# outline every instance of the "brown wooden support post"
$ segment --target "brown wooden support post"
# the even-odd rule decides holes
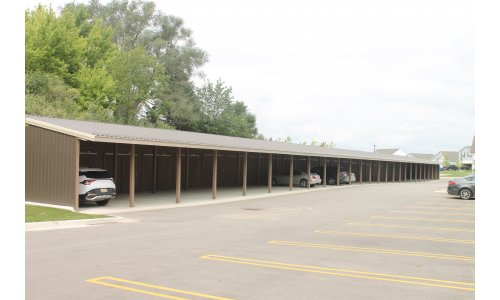
[[[129,187],[129,195],[130,207],[134,207],[135,189],[135,144],[131,144],[130,147],[131,147],[130,160],[130,171],[129,176],[130,174],[129,182],[130,180]]]
[[[260,164],[261,166],[260,159],[260,153],[258,153],[257,159],[258,157],[258,162],[257,166],[258,168],[257,181],[257,185],[260,186],[261,180],[261,175],[260,177],[261,171],[261,169]]]
[[[396,162],[393,162],[393,166],[392,177],[392,181],[394,184],[395,180],[395,176],[396,168],[395,170]]]
[[[290,155],[290,173],[289,186],[289,190],[292,191],[293,181],[293,169],[294,171],[293,166],[294,160],[293,155]]]
[[[310,175],[311,177],[310,168],[310,156],[308,156],[307,161],[307,175],[308,173],[307,178],[307,189],[310,189]]]
[[[352,181],[351,177],[352,167],[352,159],[350,159],[349,162],[349,170],[348,174],[349,178],[349,185],[353,184],[352,183],[351,181]],[[326,167],[326,162],[325,165]]]
[[[407,181],[407,169],[408,163],[405,163],[405,173],[404,171],[405,177],[404,176],[405,179],[405,184]]]
[[[410,175],[409,182],[412,183],[413,174],[411,173],[413,172],[412,167],[412,165],[414,164],[410,163],[410,173],[409,171]]]
[[[388,181],[388,163],[386,160],[385,164],[386,168],[385,173],[385,183],[389,182]]]
[[[363,178],[363,161],[361,160],[359,160],[360,170],[360,185],[362,184]]]
[[[419,166],[420,171],[419,169],[419,174],[420,182],[422,182],[422,164],[419,164],[420,168]]]
[[[153,156],[154,154],[153,161],[153,191],[151,192],[155,193],[156,192],[157,182],[157,146],[154,146],[154,151]]]
[[[180,203],[181,185],[181,147],[178,147],[176,150],[176,155],[175,159],[176,159],[175,163],[176,181],[176,203]]]
[[[378,174],[377,179],[379,185],[380,182],[380,177],[381,165],[381,161],[379,161],[378,164]]]
[[[185,190],[188,191],[189,175],[189,150],[190,149],[186,148],[186,174],[185,179],[186,181],[185,186]]]
[[[240,153],[238,150],[237,155],[237,187],[239,187],[240,173]]]
[[[213,199],[216,199],[217,191],[217,166],[218,154],[218,150],[213,150],[213,178],[212,183]]]
[[[118,165],[118,143],[116,143],[114,148],[114,173],[113,173],[115,185],[117,186],[118,184]]]
[[[80,146],[80,140],[76,138],[75,139],[75,144],[76,142],[75,149],[75,187],[74,204],[74,208],[75,212],[79,212],[79,174]]]
[[[326,157],[322,158],[324,159],[323,170],[323,187],[326,187],[327,180],[326,176],[327,172]]]
[[[269,153],[268,170],[268,193],[271,193],[272,189],[272,153]]]
[[[401,177],[402,171],[401,173],[402,169],[402,162],[400,162],[399,165],[399,183],[401,183]]]
[[[336,185],[339,186],[340,184],[340,158],[338,158],[336,177],[337,177],[336,180]]]
[[[247,188],[247,174],[248,156],[248,152],[244,152],[243,172],[243,196],[246,196]]]
[[[372,168],[373,162],[374,161],[370,160],[369,171],[369,184],[371,184],[372,178]]]

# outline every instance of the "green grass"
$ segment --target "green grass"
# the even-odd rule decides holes
[[[48,207],[36,206],[25,205],[25,223],[32,222],[57,221],[70,220],[85,219],[106,218],[111,217],[106,215],[93,215],[87,214],[77,213],[67,210]]]
[[[470,170],[466,170],[462,171],[440,171],[440,175],[444,175],[448,174],[448,176],[442,176],[445,177],[463,177],[471,174],[473,172]]]

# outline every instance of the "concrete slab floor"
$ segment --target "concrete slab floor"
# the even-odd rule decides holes
[[[328,186],[317,185],[308,189],[296,186],[290,192],[288,186],[272,186],[272,193],[268,193],[268,186],[251,186],[247,187],[247,196],[242,196],[242,187],[218,187],[217,192],[217,199],[212,199],[212,189],[208,187],[191,188],[187,191],[181,189],[181,203],[175,203],[175,189],[158,191],[154,194],[149,191],[136,192],[135,196],[134,207],[130,207],[129,197],[129,193],[120,193],[105,206],[99,206],[92,202],[81,203],[79,212],[90,214],[101,214],[110,215],[128,212],[162,209],[214,204],[276,196],[288,194],[294,194],[324,190],[328,189],[353,188],[363,186],[378,185],[378,182],[367,183],[354,182],[350,185],[344,184],[337,186],[326,185]],[[405,184],[396,181],[394,184]],[[393,184],[391,181],[386,184]],[[385,182],[380,182],[380,184],[385,184]]]

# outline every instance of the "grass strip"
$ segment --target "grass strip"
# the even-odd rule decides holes
[[[467,176],[473,173],[472,172],[471,170],[464,170],[462,171],[440,171],[440,175],[448,175],[446,176],[442,176],[445,177],[462,177]]]
[[[93,215],[89,214],[77,213],[67,210],[48,207],[25,205],[25,222],[28,223],[33,222],[56,221],[87,219],[104,218],[108,218],[112,216],[104,215]]]

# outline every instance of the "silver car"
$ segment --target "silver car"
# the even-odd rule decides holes
[[[294,170],[293,173],[293,185],[299,185],[302,187],[307,187],[307,173],[303,172],[299,170]],[[291,172],[287,171],[281,175],[277,175],[273,176],[272,181],[272,185],[288,185],[289,183],[290,177],[290,173]],[[315,173],[311,173],[309,180],[310,180],[310,186],[313,187],[317,184],[321,184],[321,179],[319,175]]]
[[[449,195],[460,196],[463,200],[468,200],[475,197],[475,175],[471,175],[460,178],[454,179],[455,180],[450,180],[448,186],[447,191]]]

